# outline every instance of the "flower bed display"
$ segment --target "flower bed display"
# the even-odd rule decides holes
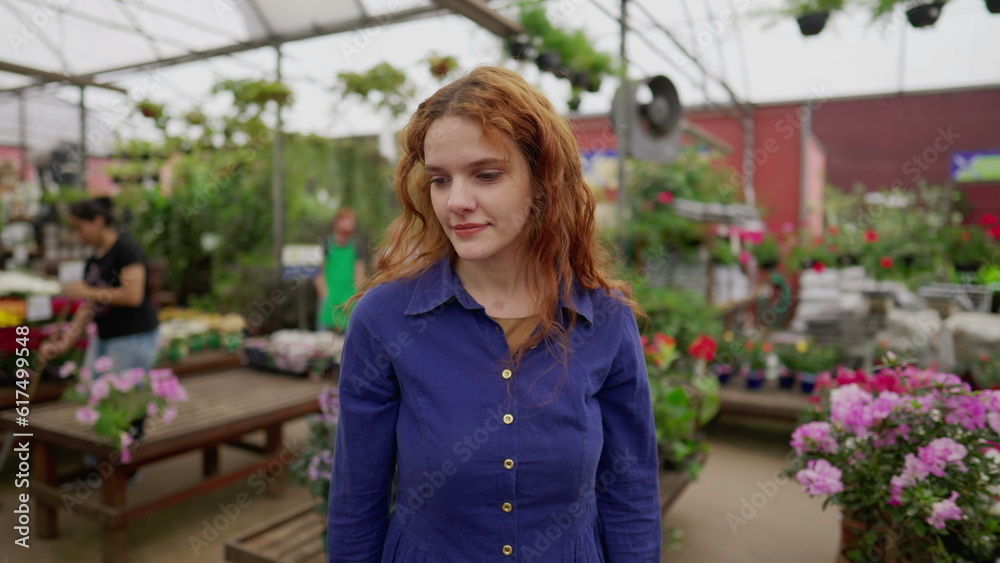
[[[849,561],[867,561],[875,551],[898,561],[993,561],[1000,557],[1000,450],[1000,390],[975,392],[956,376],[910,366],[890,365],[871,373],[843,369],[819,379],[819,405],[807,413],[807,422],[793,432],[791,444],[797,454],[791,469],[807,494],[827,497],[823,505],[837,504],[845,511],[845,531],[841,557]]]
[[[260,369],[302,376],[307,375],[321,376],[332,375],[339,367],[343,344],[343,336],[330,332],[315,332],[295,330],[280,330],[267,337],[250,338],[244,342],[243,349],[247,365]]]
[[[160,356],[175,362],[179,361],[191,353],[203,350],[224,349],[235,352],[242,343],[242,334],[245,327],[245,320],[241,316],[234,314],[225,315],[205,313],[190,310],[167,308],[160,312]]]

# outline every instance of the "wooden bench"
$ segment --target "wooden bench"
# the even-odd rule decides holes
[[[225,558],[228,563],[327,563],[326,552],[323,538],[326,527],[326,516],[315,511],[313,504],[307,504],[280,516],[250,529],[228,540],[225,547]],[[664,515],[676,501],[690,482],[685,473],[676,471],[660,471],[660,490],[661,510]],[[704,462],[706,457],[701,456],[699,461]]]
[[[74,420],[77,405],[59,401],[32,407],[29,417],[30,427],[16,427],[14,411],[0,412],[0,429],[33,435],[16,439],[30,442],[32,467],[30,493],[35,506],[32,516],[32,531],[44,538],[57,537],[57,508],[72,503],[73,510],[96,518],[102,525],[103,562],[122,563],[128,561],[126,527],[130,521],[218,488],[239,482],[257,473],[267,478],[267,491],[273,494],[281,493],[288,472],[285,465],[294,458],[294,452],[283,450],[282,427],[285,422],[320,410],[317,397],[326,383],[260,373],[245,367],[184,379],[184,385],[191,400],[180,405],[177,419],[170,424],[147,424],[145,435],[134,450],[132,463],[121,464],[117,453],[87,426]],[[203,480],[192,487],[141,505],[130,505],[127,501],[126,478],[137,467],[196,450],[203,451]],[[107,475],[100,486],[100,496],[88,494],[84,498],[59,489],[56,455],[58,449],[90,454],[101,458],[100,471]],[[220,473],[219,446],[225,444],[239,445],[264,455],[261,461],[225,474]],[[242,436],[262,429],[267,437],[263,447],[242,443]]]

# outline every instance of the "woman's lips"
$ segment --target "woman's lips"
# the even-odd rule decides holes
[[[453,228],[457,236],[464,238],[472,237],[485,229],[489,225],[485,224],[464,224],[462,225],[458,225]]]

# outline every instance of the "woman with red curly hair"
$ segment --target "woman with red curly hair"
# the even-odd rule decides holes
[[[329,560],[404,563],[498,561],[653,563],[660,561],[661,532],[656,445],[649,388],[630,288],[608,276],[609,259],[596,234],[594,197],[583,180],[578,147],[565,120],[539,91],[510,70],[481,66],[422,102],[404,130],[394,187],[402,209],[383,242],[376,269],[353,309],[342,357],[340,387],[341,415],[336,445],[328,520]]]

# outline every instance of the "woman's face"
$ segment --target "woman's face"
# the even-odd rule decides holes
[[[69,220],[73,231],[84,244],[91,246],[98,246],[101,244],[104,227],[103,219],[97,218],[89,221],[72,215],[70,215]]]
[[[505,137],[501,147],[486,140],[480,126],[470,119],[456,116],[445,116],[433,122],[428,129],[424,144],[425,166],[434,211],[460,259],[472,262],[486,261],[512,265],[520,257],[519,238],[528,220],[532,201],[528,163],[512,141]]]

